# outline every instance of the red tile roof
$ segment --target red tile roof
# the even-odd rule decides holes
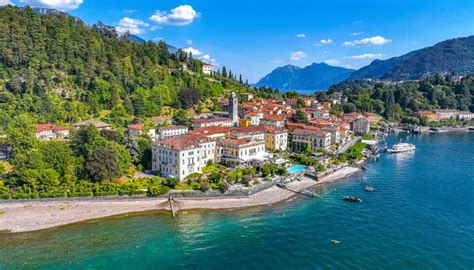
[[[144,126],[143,124],[131,124],[133,125],[129,125],[128,128],[131,129],[137,130],[141,130],[145,127]]]
[[[300,135],[304,136],[307,135],[311,135],[320,137],[324,137],[328,135],[329,133],[320,129],[296,129],[291,133],[294,135]]]
[[[229,118],[217,117],[213,118],[208,118],[196,119],[192,121],[195,123],[207,123],[218,122],[233,121]]]
[[[190,132],[192,134],[198,134],[209,135],[221,133],[227,133],[231,131],[233,129],[230,127],[223,127],[217,126],[213,126],[211,127],[207,127],[199,128],[195,129]]]
[[[66,127],[60,126],[53,124],[37,124],[36,127],[36,132],[39,133],[45,131],[59,131],[68,130],[68,128]]]

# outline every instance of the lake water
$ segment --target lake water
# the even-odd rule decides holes
[[[389,146],[402,140],[417,144],[417,152],[391,155],[382,154],[380,162],[370,164],[368,170],[353,176],[346,181],[338,182],[317,190],[322,195],[317,199],[298,197],[291,201],[274,206],[230,211],[193,211],[180,214],[173,220],[169,213],[154,213],[82,223],[33,233],[0,235],[0,269],[174,269],[178,268],[195,269],[302,269],[474,269],[474,133],[445,133],[416,136],[407,135],[389,136],[387,140]],[[342,196],[353,195],[363,198],[363,203],[355,204],[342,201]],[[362,190],[367,183],[377,190],[373,193],[367,193]],[[332,238],[341,241],[338,245],[331,243]]]

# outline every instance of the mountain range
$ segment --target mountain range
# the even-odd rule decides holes
[[[258,87],[263,86],[275,88],[282,90],[288,90],[292,89],[301,90],[314,89],[312,90],[325,89],[336,83],[343,81],[350,76],[350,74],[355,70],[332,66],[324,63],[314,63],[303,68],[293,65],[288,65],[281,67],[279,67],[264,77],[254,85]]]
[[[438,74],[454,73],[460,75],[474,74],[474,36],[468,37],[456,38],[440,42],[432,46],[410,52],[404,55],[383,60],[374,60],[368,65],[357,70],[352,70],[339,67],[330,66],[323,63],[319,64],[315,64],[302,68],[296,66],[290,65],[279,67],[258,81],[257,86],[265,86],[285,90],[293,89],[298,90],[323,90],[328,88],[332,85],[346,80],[363,79],[377,79],[389,81],[417,80],[427,76]]]

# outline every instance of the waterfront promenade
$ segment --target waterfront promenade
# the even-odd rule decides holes
[[[157,198],[115,199],[103,200],[99,199],[83,201],[73,200],[49,201],[8,201],[0,204],[0,231],[18,232],[35,231],[83,221],[130,213],[150,211],[169,211],[170,206],[167,198]],[[200,209],[230,209],[270,205],[287,200],[297,195],[293,192],[274,186],[250,196],[234,197],[174,199],[174,206],[178,213],[183,210]],[[294,181],[286,185],[293,190],[303,189],[342,179],[358,171],[357,167],[348,166],[319,179],[317,182],[307,177],[302,177],[301,181]]]

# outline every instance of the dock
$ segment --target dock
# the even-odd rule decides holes
[[[294,189],[290,188],[287,186],[283,184],[277,184],[278,187],[295,193],[298,194],[304,195],[310,197],[317,197],[318,195],[312,191],[305,189]]]
[[[173,218],[175,218],[176,214],[176,212],[173,205],[173,200],[174,200],[172,195],[170,194],[169,198],[168,199],[170,207],[170,209],[172,213]]]

